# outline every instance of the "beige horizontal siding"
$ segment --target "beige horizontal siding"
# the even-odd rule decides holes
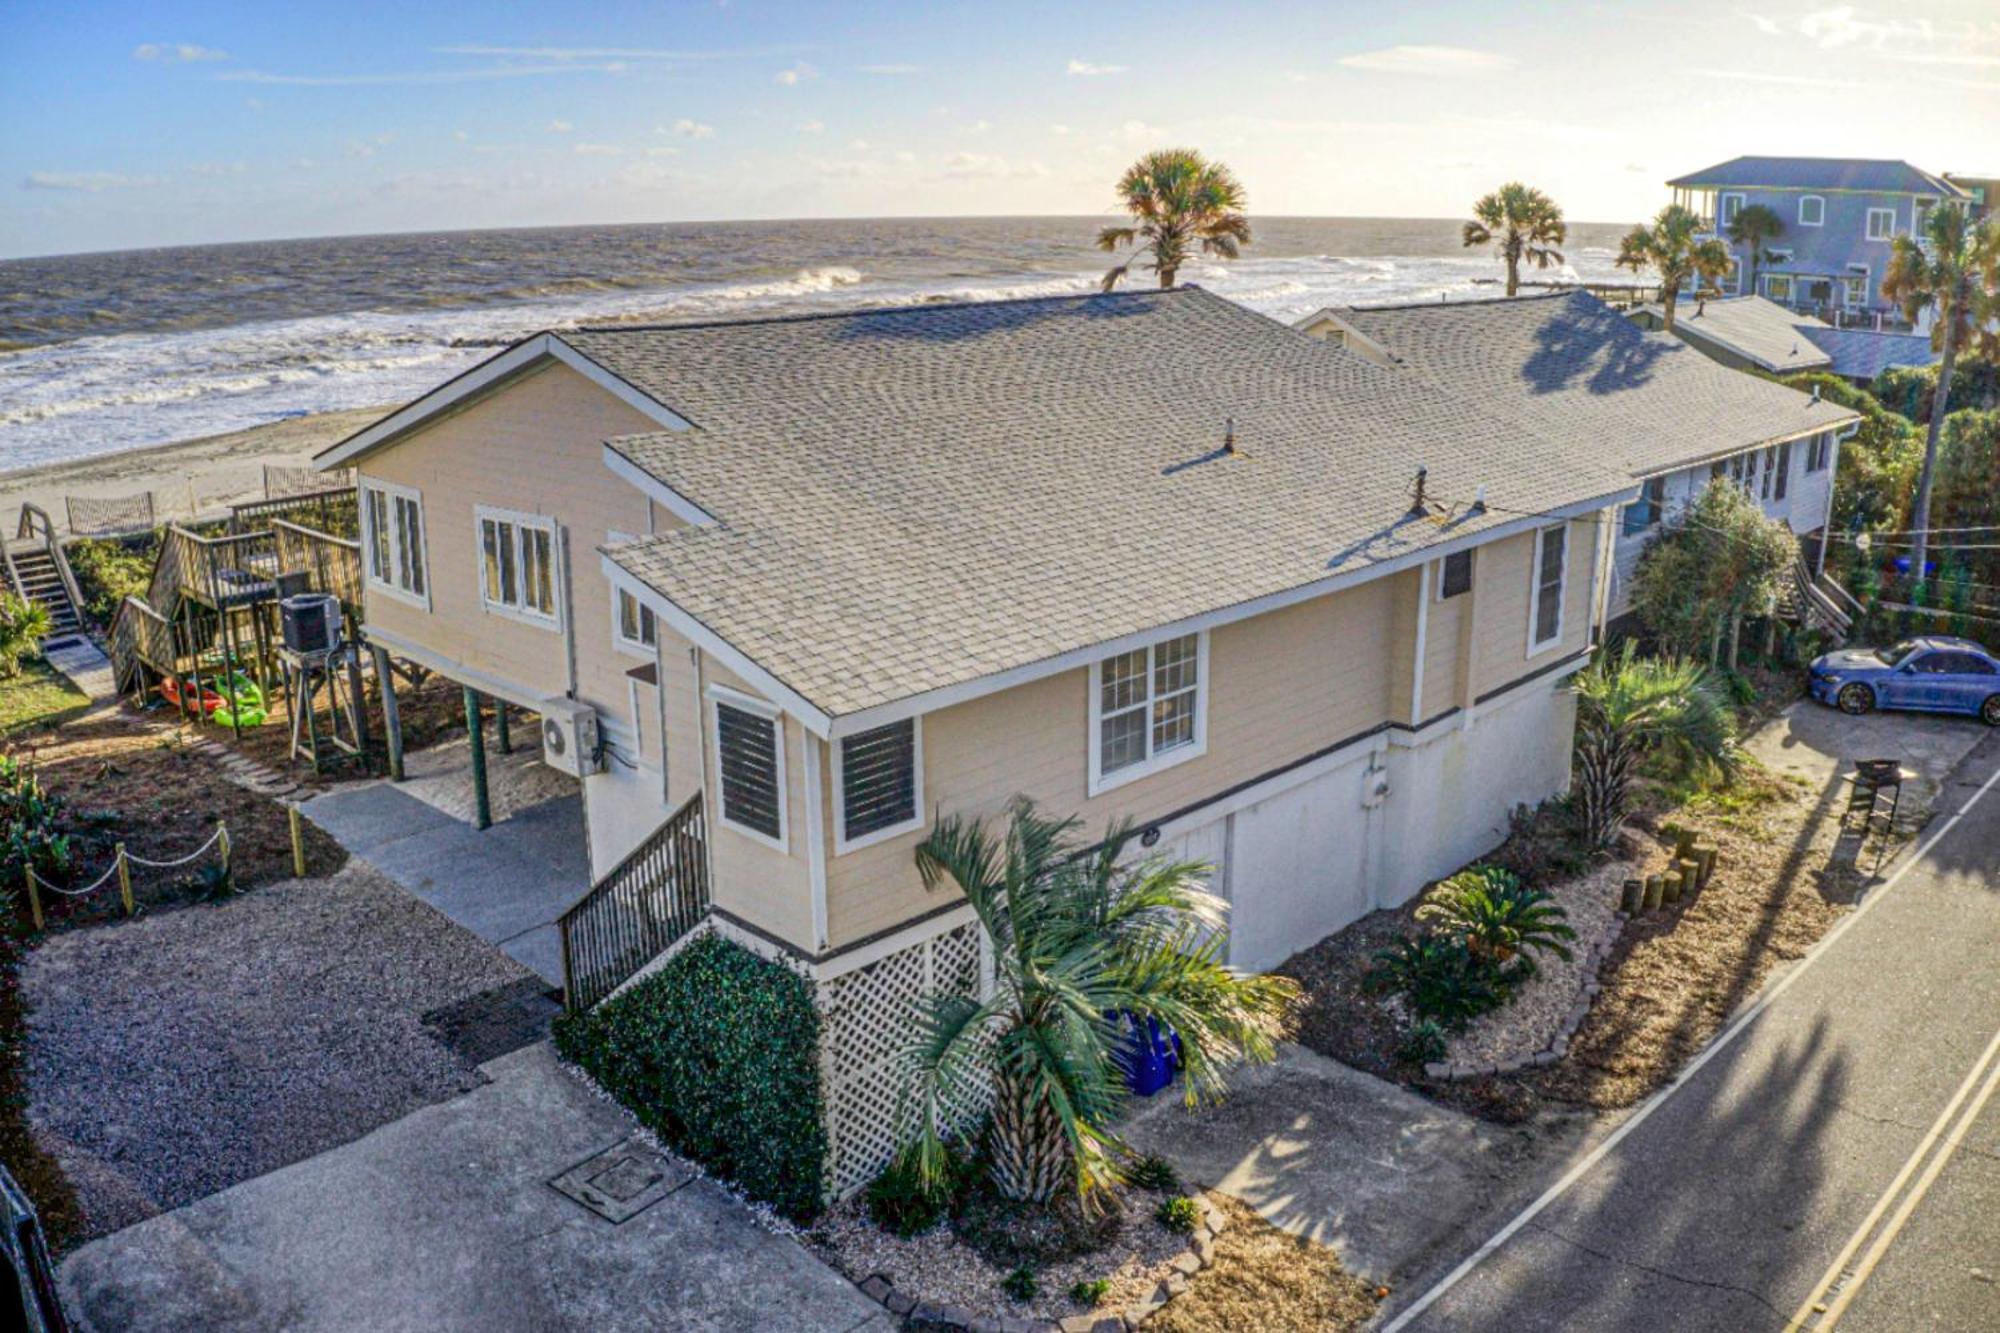
[[[706,691],[715,684],[756,698],[759,692],[704,652],[695,681],[701,703],[702,771],[711,850],[712,896],[715,906],[808,952],[815,949],[809,867],[804,772],[807,735],[794,719],[784,716],[785,808],[784,821],[787,850],[783,852],[723,822],[712,738],[712,716]]]

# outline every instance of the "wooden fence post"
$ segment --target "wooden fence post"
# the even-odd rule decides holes
[[[39,932],[44,929],[44,915],[35,877],[31,866],[24,866],[24,875],[31,908],[32,919],[35,930]]]
[[[226,871],[230,867],[231,850],[229,837],[225,823],[219,821],[217,842],[221,863]]]
[[[135,909],[132,891],[129,864],[124,843],[119,842],[115,849],[117,872],[123,905],[128,918],[134,915]]]
[[[306,874],[306,858],[302,830],[302,822],[299,808],[295,805],[288,805],[287,810],[289,831],[291,838],[295,878],[304,878]]]

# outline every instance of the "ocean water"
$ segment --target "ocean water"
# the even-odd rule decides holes
[[[596,321],[712,319],[870,305],[989,299],[1091,291],[1110,260],[1089,243],[1104,218],[1003,218],[648,225],[413,234],[148,250],[0,262],[0,471],[204,436],[314,412],[403,402],[531,332]],[[1463,250],[1451,220],[1285,218],[1256,220],[1256,242],[1238,262],[1196,261],[1180,276],[1273,317],[1291,319],[1328,304],[1476,298],[1500,294],[1501,266],[1489,252]],[[1529,276],[1554,281],[1629,281],[1612,263],[1621,226],[1574,225],[1564,265]],[[1128,283],[1150,286],[1151,276],[1136,269]]]

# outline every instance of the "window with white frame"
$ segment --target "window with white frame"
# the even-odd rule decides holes
[[[1851,266],[1843,278],[1844,298],[1847,305],[1851,307],[1860,307],[1868,305],[1871,273],[1866,266]]]
[[[1774,475],[1773,498],[1781,501],[1787,498],[1789,475],[1791,470],[1792,452],[1792,444],[1788,441],[1780,444],[1777,448]]]
[[[612,601],[613,635],[615,645],[630,655],[652,660],[657,646],[657,625],[654,612],[628,590],[614,586]],[[607,543],[612,544],[635,540],[631,534],[612,530],[607,532]]]
[[[1090,789],[1091,793],[1165,768],[1202,753],[1205,747],[1206,633],[1190,633],[1105,658],[1091,667]]]
[[[1825,470],[1830,464],[1832,448],[1832,433],[1822,433],[1811,438],[1808,444],[1805,471],[1811,473]]]
[[[1792,298],[1792,280],[1790,276],[1773,274],[1765,276],[1766,296],[1773,301],[1786,302]]]
[[[1559,642],[1562,631],[1566,557],[1567,525],[1558,525],[1540,530],[1537,541],[1537,558],[1531,611],[1530,652],[1539,650]]]
[[[1772,498],[1776,460],[1776,448],[1767,448],[1763,454],[1763,465],[1759,487],[1759,499],[1768,501]]]
[[[1884,241],[1892,239],[1895,233],[1896,211],[1886,208],[1869,208],[1866,217],[1866,238],[1872,241]]]
[[[837,851],[844,852],[912,830],[921,825],[921,737],[914,717],[842,738],[836,748],[838,803]]]
[[[1470,591],[1473,577],[1473,550],[1467,549],[1447,555],[1441,562],[1439,568],[1437,598],[1441,601],[1456,597]]]
[[[764,701],[716,686],[710,689],[721,823],[785,851],[785,812],[783,726],[779,710]]]
[[[411,489],[364,478],[360,484],[363,545],[367,555],[366,573],[369,584],[401,599],[428,606],[426,555],[420,492]]]
[[[555,525],[552,517],[480,507],[476,511],[482,599],[487,610],[552,626],[558,623]]]
[[[1659,524],[1663,516],[1665,479],[1663,475],[1645,480],[1638,500],[1626,506],[1623,513],[1622,535],[1628,537],[1637,535]]]
[[[1740,193],[1721,193],[1720,198],[1719,225],[1725,228],[1734,222],[1745,203],[1745,196]]]
[[[1825,201],[1822,196],[1812,195],[1804,195],[1800,197],[1798,209],[1798,221],[1801,226],[1820,227],[1824,222]]]

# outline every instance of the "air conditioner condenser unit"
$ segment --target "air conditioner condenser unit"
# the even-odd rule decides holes
[[[600,741],[597,713],[589,704],[558,696],[544,700],[541,705],[542,760],[549,766],[577,778],[583,778],[600,771]]]

